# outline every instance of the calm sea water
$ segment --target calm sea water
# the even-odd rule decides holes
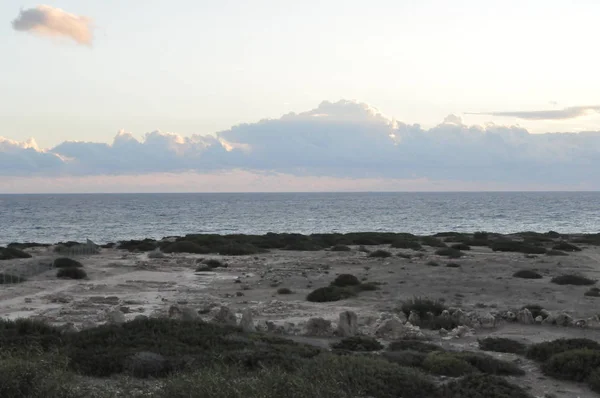
[[[600,232],[600,192],[512,193],[267,193],[215,194],[84,194],[62,195],[0,195],[0,246],[12,242],[31,242],[52,243],[69,240],[83,241],[87,238],[99,243],[148,237],[158,238],[189,233],[211,233],[226,234],[237,233],[260,234],[268,232],[293,232],[304,233],[327,232],[378,231],[409,232],[419,234],[429,234],[442,231],[458,231],[471,232],[481,230],[506,233],[528,230],[542,232],[553,230],[563,233],[585,232],[592,233]]]

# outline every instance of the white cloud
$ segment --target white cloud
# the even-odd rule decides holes
[[[485,115],[505,117],[513,117],[521,119],[534,120],[566,120],[597,113],[600,113],[600,106],[578,106],[574,107],[570,107],[558,110],[523,111],[512,111],[481,113],[467,113],[465,114],[480,115]]]
[[[56,37],[56,36],[69,38],[82,45],[91,45],[93,40],[92,26],[92,22],[89,18],[69,13],[61,9],[45,5],[38,5],[37,7],[23,10],[21,10],[19,16],[11,22],[14,29],[18,31],[30,32],[38,35],[50,37]]]
[[[23,144],[0,138],[0,175],[66,175],[75,176],[122,175],[160,173],[210,173],[237,170],[286,174],[300,177],[311,176],[360,179],[449,180],[523,185],[532,184],[564,184],[600,187],[600,174],[593,172],[600,168],[600,132],[533,134],[521,127],[490,124],[485,126],[467,126],[458,116],[450,115],[439,125],[429,129],[394,121],[368,105],[351,101],[324,102],[312,111],[236,126],[209,136],[192,135],[188,137],[158,131],[147,133],[140,140],[123,131],[118,133],[111,144],[84,142],[65,142],[49,150],[40,150],[32,140]]]

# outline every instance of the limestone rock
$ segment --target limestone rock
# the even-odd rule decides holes
[[[179,307],[175,305],[171,305],[169,308],[168,313],[168,317],[171,319],[181,319],[182,315],[182,311]]]
[[[459,326],[448,333],[448,337],[455,338],[460,338],[474,335],[474,331],[466,326]]]
[[[188,307],[183,307],[181,310],[181,320],[186,321],[194,321],[199,319],[200,318],[198,312],[192,308]]]
[[[543,317],[540,315],[538,315],[535,319],[535,323],[540,324],[543,322]]]
[[[337,327],[337,335],[344,337],[348,337],[355,336],[358,331],[358,318],[355,312],[349,311],[345,311],[340,313],[339,317],[339,321]]]
[[[444,328],[440,328],[438,332],[441,337],[445,337],[449,335],[448,334],[449,332]]]
[[[442,311],[441,316],[442,318],[447,319],[451,319],[451,315],[449,311],[445,309],[445,310]]]
[[[547,325],[551,325],[556,324],[556,317],[554,314],[550,313],[548,313],[548,315],[544,318],[542,323]]]
[[[531,312],[526,308],[520,310],[517,314],[517,322],[522,324],[531,325],[529,324],[534,324],[534,318]]]
[[[237,319],[235,315],[228,307],[224,306],[222,306],[219,311],[215,316],[213,320],[216,323],[233,326],[237,326]]]
[[[242,315],[239,326],[246,332],[252,332],[256,331],[256,327],[255,327],[253,319],[251,309],[247,308],[243,310]]]
[[[310,336],[331,336],[333,331],[332,328],[331,321],[320,318],[312,318],[308,320],[308,321],[305,327],[305,335]]]
[[[576,321],[575,322],[575,326],[582,328],[586,328],[587,326],[587,321],[584,319],[580,319]]]

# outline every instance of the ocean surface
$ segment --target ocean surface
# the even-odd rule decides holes
[[[192,233],[245,234],[263,234],[269,232],[294,232],[298,233],[375,231],[408,232],[416,234],[430,234],[443,231],[473,232],[486,231],[505,233],[524,231],[546,232],[552,229],[561,233],[600,233],[600,192],[519,192],[486,193],[256,193],[128,194],[0,195],[0,246],[12,242],[29,242],[52,243],[70,240],[83,241],[87,238],[99,244],[116,241],[149,237],[154,238]]]

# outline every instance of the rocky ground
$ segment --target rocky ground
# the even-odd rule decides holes
[[[461,259],[451,260],[434,254],[435,248],[427,247],[421,252],[372,246],[368,250],[385,249],[395,254],[388,258],[372,258],[353,245],[350,252],[274,250],[254,256],[234,256],[170,254],[155,258],[147,253],[132,253],[117,249],[102,249],[99,254],[77,256],[89,276],[87,280],[56,279],[56,271],[48,267],[57,256],[49,246],[26,249],[34,258],[0,261],[0,268],[10,271],[36,269],[41,273],[29,277],[25,283],[4,285],[0,289],[0,316],[7,318],[33,317],[70,328],[82,329],[105,322],[120,322],[140,316],[200,317],[208,321],[241,322],[243,326],[287,335],[294,339],[325,346],[341,334],[359,333],[379,337],[383,342],[403,336],[422,336],[451,349],[478,350],[477,339],[488,336],[508,337],[532,343],[564,337],[585,337],[600,341],[599,298],[583,296],[590,286],[557,285],[550,282],[551,277],[567,273],[578,273],[595,280],[600,276],[600,248],[592,246],[566,256],[526,256],[521,253],[494,252],[486,247],[472,247]],[[440,332],[417,328],[397,311],[401,303],[416,296],[444,300],[450,311],[446,315],[460,320],[461,328]],[[534,363],[512,354],[492,354],[500,358],[518,361],[527,372],[526,377],[513,377],[513,382],[528,387],[535,396],[576,397],[596,397],[585,385],[545,378]],[[314,303],[306,300],[307,294],[317,288],[329,285],[340,274],[352,274],[364,281],[379,283],[379,290],[362,292],[356,297],[329,303]],[[195,272],[206,259],[217,259],[228,265],[208,272]],[[542,275],[542,279],[520,279],[512,276],[521,269],[535,269]],[[545,309],[543,322],[520,308],[535,304]],[[278,294],[280,288],[289,288],[292,294]],[[401,258],[398,253],[410,254],[412,258]],[[460,267],[446,267],[449,262],[457,263]],[[357,314],[355,326],[352,313]]]

